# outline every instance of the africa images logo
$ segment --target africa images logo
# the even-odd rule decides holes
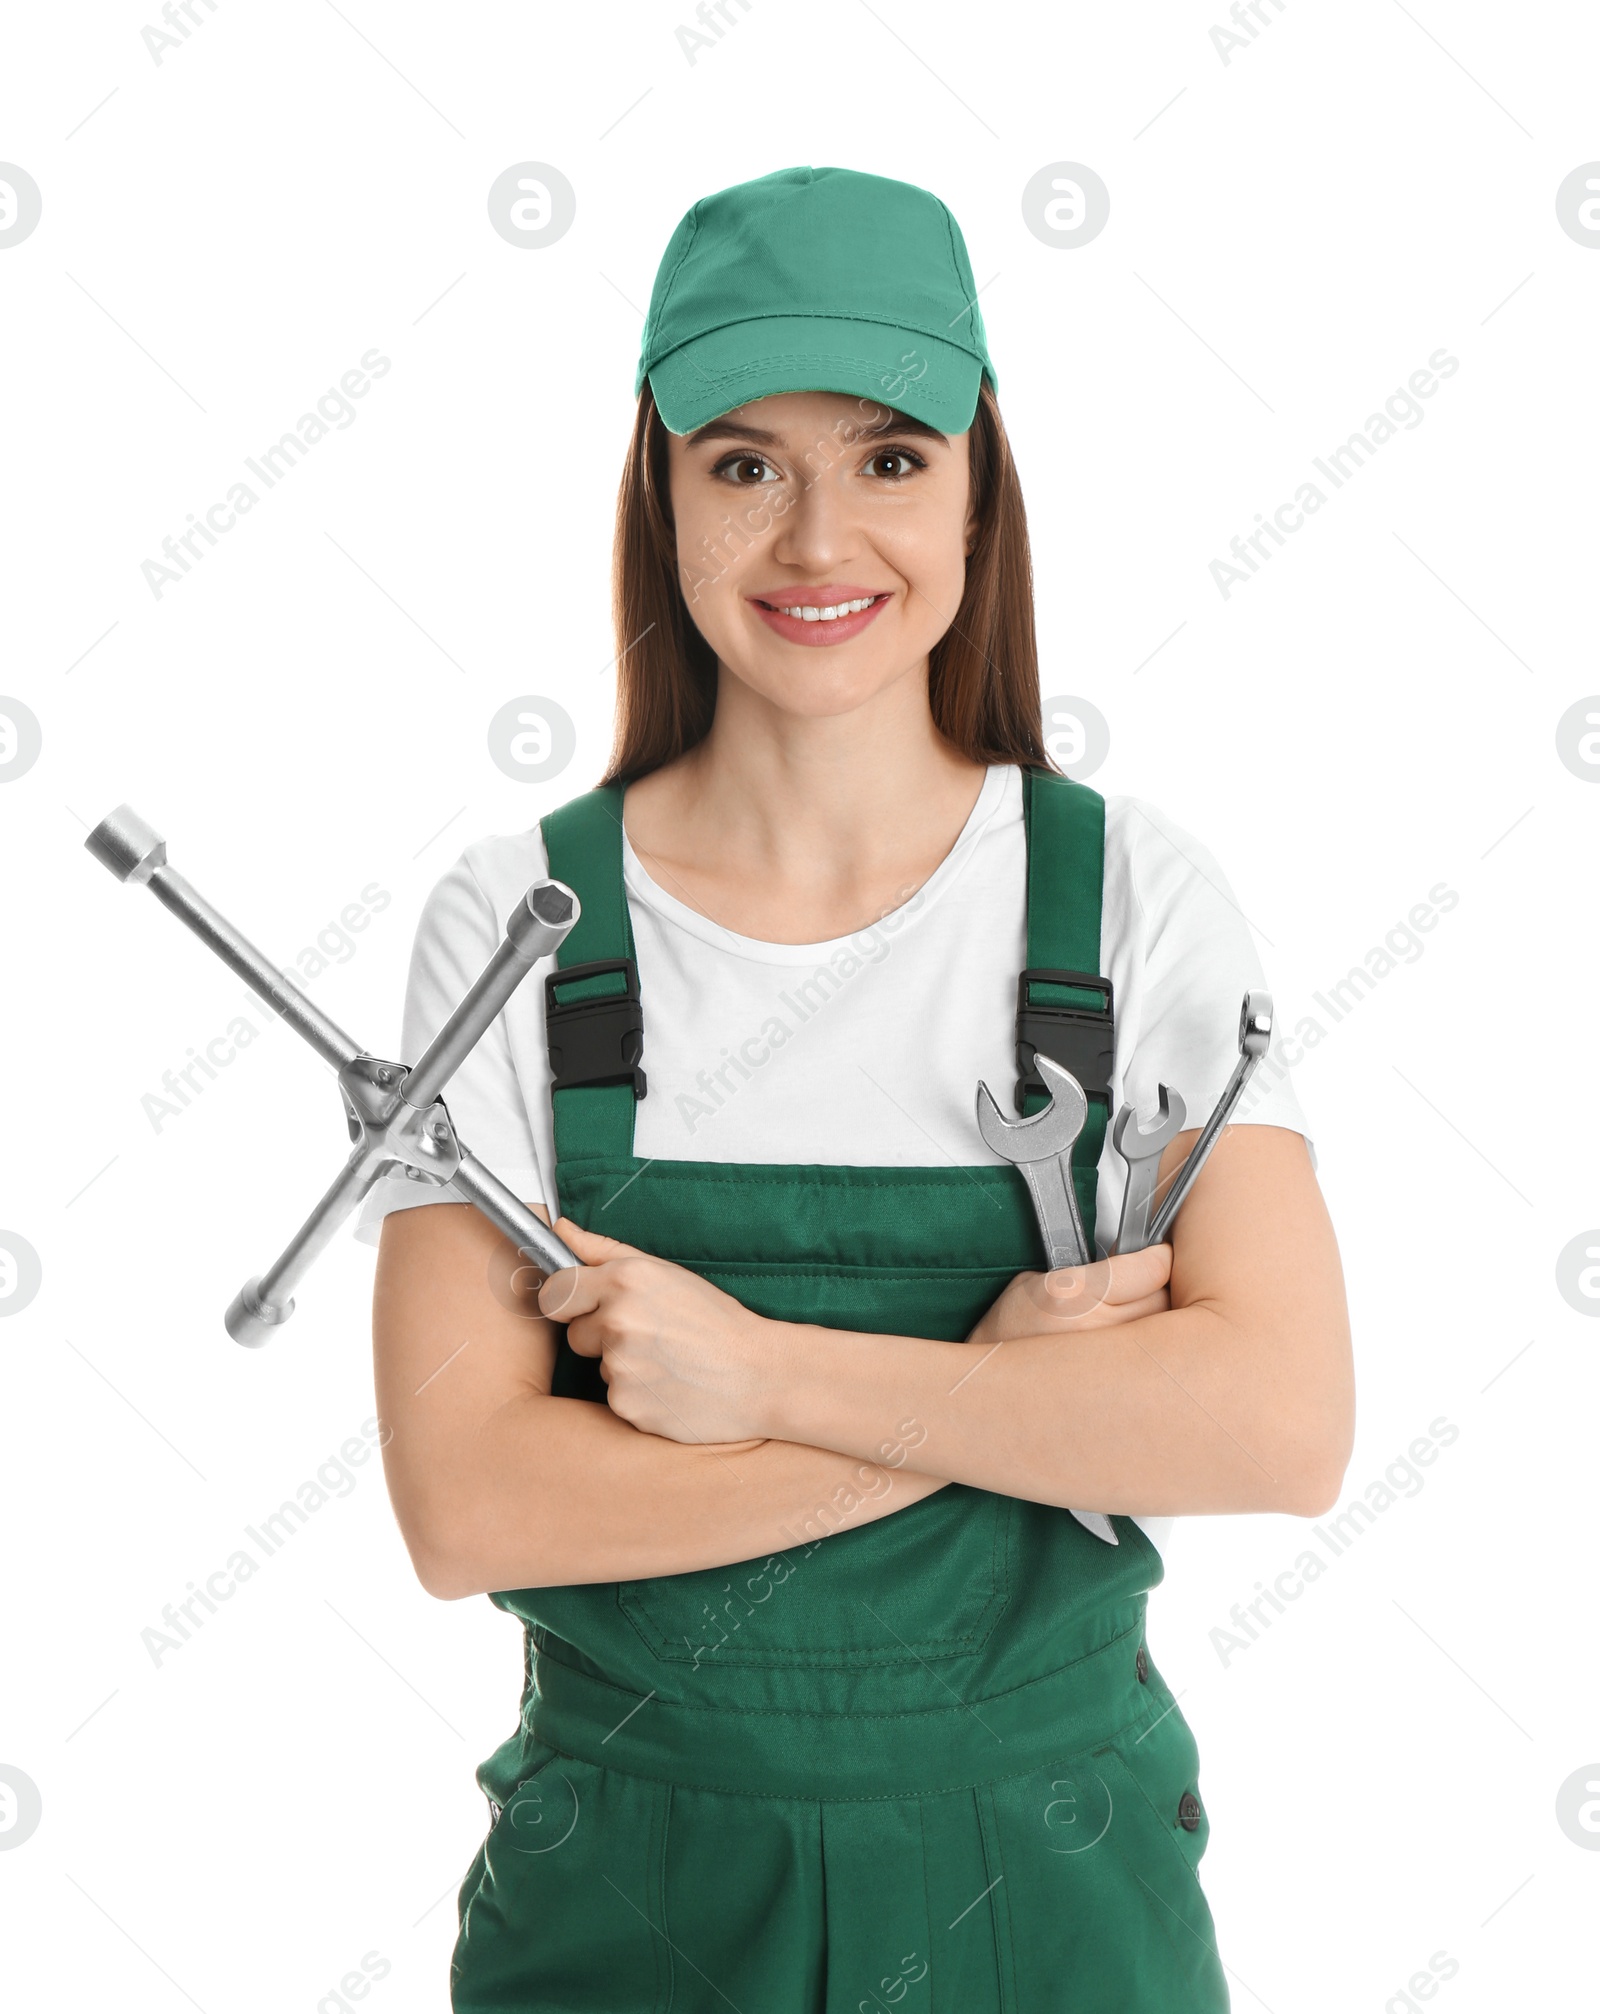
[[[1232,539],[1229,559],[1213,559],[1208,570],[1224,601],[1228,599],[1236,586],[1247,583],[1275,553],[1265,540],[1280,548],[1317,512],[1401,430],[1414,431],[1427,416],[1421,401],[1434,395],[1442,382],[1460,370],[1459,361],[1442,346],[1429,355],[1427,366],[1412,372],[1405,387],[1395,387],[1381,411],[1372,413],[1362,426],[1324,456],[1312,456],[1312,466],[1329,486],[1327,490],[1308,478],[1270,516],[1256,512],[1256,529]]]

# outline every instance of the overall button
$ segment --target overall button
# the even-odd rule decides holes
[[[1135,1665],[1135,1671],[1138,1682],[1144,1684],[1148,1682],[1149,1661],[1145,1647],[1141,1645],[1136,1652]]]
[[[1185,1829],[1193,1833],[1198,1829],[1201,1819],[1201,1806],[1196,1796],[1191,1792],[1186,1790],[1180,1799],[1178,1810],[1178,1822]]]

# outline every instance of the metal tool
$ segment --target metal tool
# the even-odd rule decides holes
[[[1040,1051],[1035,1060],[1051,1101],[1042,1110],[1021,1121],[1007,1121],[988,1086],[980,1082],[976,1098],[979,1132],[990,1149],[1018,1166],[1027,1181],[1051,1270],[1088,1263],[1088,1246],[1071,1179],[1070,1154],[1087,1118],[1087,1098],[1075,1076]]]
[[[1151,1223],[1148,1240],[1149,1244],[1163,1243],[1175,1217],[1220,1136],[1249,1079],[1269,1048],[1273,1021],[1272,998],[1267,992],[1249,992],[1243,998],[1238,1035],[1240,1058],[1227,1085]]]
[[[1158,1084],[1158,1112],[1152,1127],[1143,1127],[1133,1106],[1124,1107],[1117,1115],[1112,1128],[1112,1144],[1127,1166],[1127,1178],[1115,1250],[1118,1256],[1144,1249],[1153,1242],[1149,1233],[1160,1159],[1165,1148],[1184,1128],[1187,1108],[1181,1094],[1164,1084]]]
[[[242,1288],[223,1317],[229,1334],[243,1346],[260,1346],[294,1311],[291,1291],[377,1179],[391,1173],[440,1186],[453,1183],[521,1252],[547,1273],[581,1263],[567,1245],[477,1158],[456,1135],[440,1093],[536,961],[556,951],[580,916],[578,898],[564,883],[548,879],[533,883],[508,920],[504,940],[415,1066],[382,1060],[364,1051],[167,864],[165,839],[125,803],[102,820],[85,841],[86,848],[122,882],[146,885],[336,1071],[352,1147],[344,1166],[277,1262]],[[281,1150],[289,1162],[303,1158],[291,1143]]]
[[[1039,1112],[1019,1121],[1008,1121],[985,1083],[978,1083],[977,1116],[980,1133],[989,1148],[1018,1167],[1026,1180],[1051,1269],[1089,1263],[1088,1245],[1072,1182],[1070,1155],[1087,1117],[1087,1098],[1075,1076],[1041,1051],[1036,1053],[1036,1068],[1050,1096],[1050,1103]],[[1071,1515],[1095,1536],[1113,1545],[1120,1543],[1114,1528],[1104,1514],[1072,1510]]]

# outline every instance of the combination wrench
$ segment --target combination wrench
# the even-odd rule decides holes
[[[1037,1071],[1051,1095],[1049,1105],[1022,1121],[1007,1121],[988,1086],[980,1081],[977,1092],[977,1117],[980,1134],[992,1151],[1019,1168],[1026,1181],[1051,1270],[1089,1263],[1088,1245],[1073,1186],[1070,1155],[1088,1115],[1087,1097],[1075,1077],[1040,1050],[1035,1058]],[[1070,1514],[1093,1535],[1114,1546],[1120,1540],[1106,1515],[1073,1509]]]
[[[1239,1060],[1228,1083],[1150,1225],[1148,1244],[1163,1243],[1174,1219],[1226,1125],[1248,1081],[1270,1046],[1273,1018],[1272,995],[1263,991],[1246,993],[1242,1003],[1238,1034]]]
[[[1151,1243],[1150,1224],[1161,1154],[1183,1129],[1187,1113],[1182,1094],[1164,1084],[1158,1084],[1158,1112],[1152,1127],[1143,1127],[1133,1106],[1124,1107],[1117,1115],[1112,1132],[1112,1144],[1127,1166],[1127,1178],[1115,1250],[1118,1256],[1145,1249]]]
[[[1183,1130],[1187,1107],[1180,1093],[1164,1084],[1158,1084],[1158,1107],[1155,1121],[1148,1129],[1138,1123],[1136,1110],[1131,1106],[1121,1109],[1113,1126],[1112,1143],[1127,1166],[1127,1179],[1115,1250],[1118,1256],[1142,1250],[1152,1242],[1149,1227],[1160,1157],[1166,1146]],[[1113,1526],[1104,1514],[1073,1511],[1073,1516],[1095,1535],[1119,1543]]]
[[[1151,1215],[1161,1152],[1182,1131],[1187,1113],[1181,1093],[1160,1084],[1155,1124],[1145,1129],[1131,1106],[1118,1113],[1111,1140],[1129,1170],[1115,1252],[1118,1256],[1164,1242],[1172,1223],[1212,1152],[1254,1071],[1270,1046],[1273,1014],[1271,995],[1261,991],[1244,995],[1238,1031],[1239,1062],[1160,1207]],[[1088,1247],[1072,1186],[1070,1156],[1087,1114],[1086,1096],[1072,1074],[1040,1052],[1036,1065],[1051,1095],[1050,1105],[1026,1120],[1008,1123],[985,1084],[978,1086],[977,1113],[980,1133],[990,1149],[1019,1167],[1027,1182],[1051,1268],[1088,1264]],[[1114,1545],[1120,1541],[1106,1515],[1073,1510],[1071,1515],[1090,1532]]]

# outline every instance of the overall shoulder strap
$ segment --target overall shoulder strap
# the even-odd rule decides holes
[[[1073,1169],[1086,1230],[1093,1239],[1093,1203],[1096,1173],[1110,1115],[1110,1089],[1114,1057],[1114,1008],[1111,983],[1102,973],[1101,933],[1104,865],[1104,799],[1089,786],[1031,766],[1023,770],[1024,816],[1027,845],[1027,964],[1019,979],[1017,1018],[1017,1109],[1026,1115],[1042,1108],[1047,1097],[1033,1062],[1037,1048],[1072,1072],[1088,1096],[1088,1117],[1073,1151]]]
[[[540,820],[551,876],[572,888],[580,904],[580,918],[557,952],[556,969],[545,978],[547,1043],[553,1076],[553,1111],[557,1163],[592,1156],[632,1156],[634,1104],[646,1091],[642,1067],[643,1018],[623,874],[622,785],[611,785],[585,792]]]

